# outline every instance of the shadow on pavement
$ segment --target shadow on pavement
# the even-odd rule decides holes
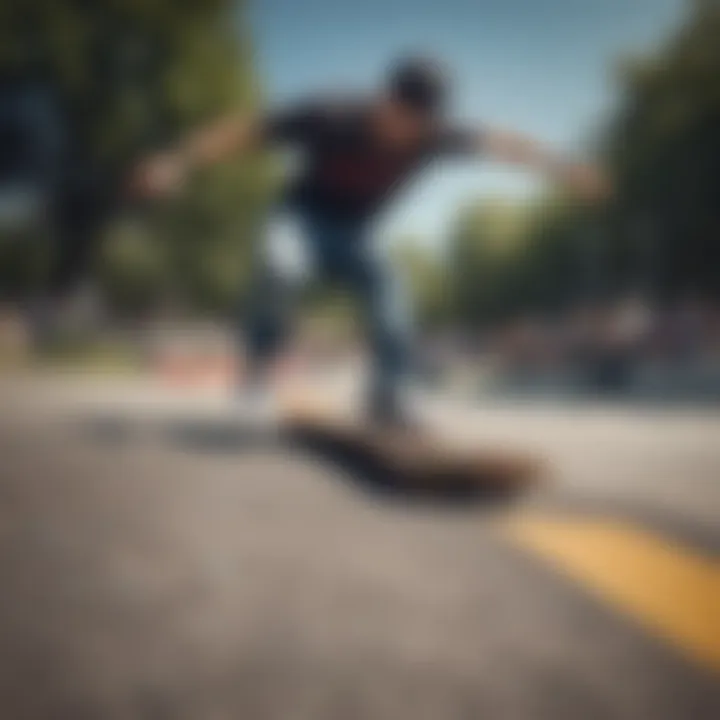
[[[116,445],[127,444],[150,438],[194,452],[233,454],[256,449],[267,449],[278,446],[279,437],[243,426],[238,422],[225,418],[162,418],[150,419],[114,414],[112,415],[95,415],[81,420],[80,425],[82,432],[91,439],[106,445]]]
[[[449,474],[444,477],[437,477],[432,484],[420,482],[418,478],[383,464],[371,453],[330,442],[324,442],[300,432],[269,433],[243,426],[241,422],[229,418],[164,417],[152,419],[114,413],[110,414],[97,414],[81,419],[79,425],[82,433],[95,442],[109,446],[127,445],[149,438],[195,453],[220,454],[235,454],[256,451],[292,452],[315,459],[334,470],[333,476],[356,490],[383,501],[430,505],[439,505],[461,509],[481,505],[489,507],[503,507],[516,498],[517,494],[468,483]]]
[[[456,476],[452,473],[434,477],[432,483],[412,472],[406,472],[382,462],[375,454],[364,449],[322,439],[300,432],[291,432],[288,436],[294,447],[325,462],[337,470],[336,476],[350,483],[354,488],[383,500],[436,505],[459,508],[476,507],[480,505],[488,507],[503,507],[517,497],[514,493],[505,492],[498,489],[467,482],[466,478]]]

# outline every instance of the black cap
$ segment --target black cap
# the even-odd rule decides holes
[[[443,111],[447,101],[448,89],[448,81],[439,63],[429,58],[423,57],[412,57],[402,59],[394,64],[390,71],[388,84],[390,93],[393,98],[417,110],[427,114],[437,114]]]

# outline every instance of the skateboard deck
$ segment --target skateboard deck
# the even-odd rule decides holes
[[[538,458],[528,453],[469,446],[459,447],[428,431],[395,430],[371,425],[359,418],[346,415],[327,407],[315,407],[305,404],[286,408],[285,424],[291,435],[305,444],[354,462],[375,473],[379,473],[393,485],[408,491],[422,493],[477,494],[499,497],[513,497],[538,482],[542,474],[542,463]]]

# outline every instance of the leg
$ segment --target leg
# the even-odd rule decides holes
[[[353,260],[353,266],[350,278],[352,286],[360,301],[369,337],[372,359],[372,374],[369,392],[369,411],[374,418],[383,421],[404,421],[403,392],[410,366],[410,351],[412,323],[409,299],[403,280],[389,260],[376,256],[367,245],[359,244],[354,248],[358,254]]]
[[[308,278],[310,269],[303,229],[299,221],[284,217],[271,219],[256,249],[255,258],[255,268],[250,295],[245,338],[248,380],[252,383],[263,382],[267,373],[283,348],[292,326],[295,305],[299,291]]]

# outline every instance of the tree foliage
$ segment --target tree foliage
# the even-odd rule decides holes
[[[95,233],[105,233],[109,220],[128,210],[123,201],[123,184],[129,167],[146,152],[159,149],[207,119],[232,108],[249,107],[257,100],[249,49],[237,3],[230,0],[41,0],[5,0],[0,7],[0,77],[43,82],[58,102],[65,145],[60,171],[59,192],[79,196],[85,215],[97,215]],[[129,244],[127,249],[108,248],[100,271],[105,287],[120,310],[127,306],[132,289],[142,277],[156,288],[182,297],[189,306],[227,308],[236,291],[237,277],[242,266],[247,239],[263,195],[257,179],[258,163],[254,160],[243,163],[234,162],[209,170],[178,201],[144,214],[142,230],[136,223],[134,232],[110,232],[112,243]],[[147,242],[139,244],[135,238],[142,234]],[[141,294],[130,305],[138,306]]]
[[[580,296],[587,286],[587,278],[583,278],[587,249],[584,235],[587,231],[587,219],[578,207],[560,197],[548,196],[529,202],[481,202],[469,207],[461,214],[451,239],[447,262],[452,281],[452,305],[454,317],[462,323],[477,326],[505,319],[509,316],[530,311],[551,311]]]
[[[707,293],[716,292],[720,285],[720,186],[717,180],[720,173],[720,3],[697,0],[692,4],[686,21],[674,36],[652,56],[627,64],[622,79],[624,93],[622,109],[608,131],[607,153],[617,178],[617,202],[614,209],[615,229],[616,255],[629,259],[619,270],[643,274],[659,295],[671,295],[692,289]]]
[[[450,239],[447,266],[452,277],[452,317],[473,328],[520,313],[562,310],[570,304],[630,290],[643,290],[660,301],[690,292],[718,296],[720,289],[720,21],[720,5],[713,0],[697,0],[690,5],[687,20],[652,56],[625,63],[620,77],[622,93],[619,111],[606,130],[600,150],[615,186],[613,201],[598,209],[571,203],[561,197],[545,197],[530,203],[479,202],[460,213]]]

